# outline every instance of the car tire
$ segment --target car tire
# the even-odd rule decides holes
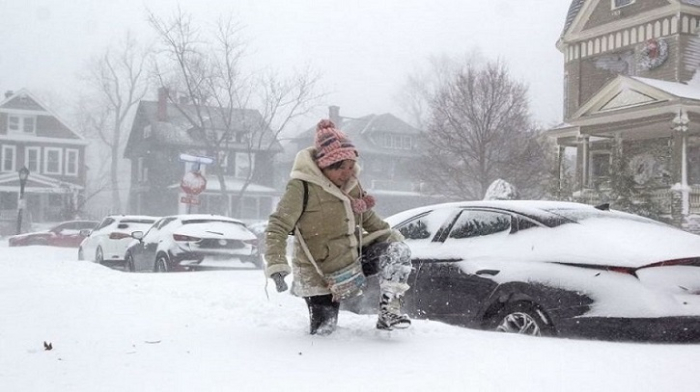
[[[103,253],[102,248],[98,246],[97,251],[96,249],[95,257],[94,261],[98,264],[103,264],[104,260],[104,256]]]
[[[80,261],[84,260],[84,253],[82,248],[79,248],[78,251],[78,260]]]
[[[554,327],[551,323],[550,318],[539,306],[533,303],[524,301],[506,303],[490,320],[488,324],[488,329],[500,332],[515,333],[533,336],[552,336],[556,335],[556,331]]]
[[[168,257],[164,254],[160,254],[156,259],[156,261],[154,267],[154,272],[159,273],[168,272],[169,270],[169,266]]]
[[[125,254],[124,267],[124,271],[127,272],[135,272],[135,266],[134,262],[133,257],[130,253]]]

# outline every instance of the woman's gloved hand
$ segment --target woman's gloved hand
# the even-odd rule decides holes
[[[285,276],[289,273],[283,272],[275,272],[277,273],[273,273],[270,277],[274,282],[275,283],[277,292],[283,292],[287,290],[288,290],[288,286],[284,280]]]

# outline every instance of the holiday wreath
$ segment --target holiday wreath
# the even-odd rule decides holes
[[[665,62],[668,56],[668,45],[663,39],[651,39],[646,41],[643,48],[640,53],[640,66],[645,69],[650,70],[656,68]]]

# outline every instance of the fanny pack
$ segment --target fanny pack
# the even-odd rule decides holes
[[[333,296],[333,301],[338,301],[354,297],[362,294],[362,290],[366,283],[366,278],[362,270],[362,265],[359,259],[351,264],[335,272],[329,274],[325,274],[324,277]]]

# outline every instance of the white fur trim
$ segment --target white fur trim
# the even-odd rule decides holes
[[[266,267],[265,272],[267,278],[271,278],[272,274],[280,272],[280,273],[284,273],[288,274],[291,273],[291,268],[286,264],[273,264],[275,265],[268,266]]]

